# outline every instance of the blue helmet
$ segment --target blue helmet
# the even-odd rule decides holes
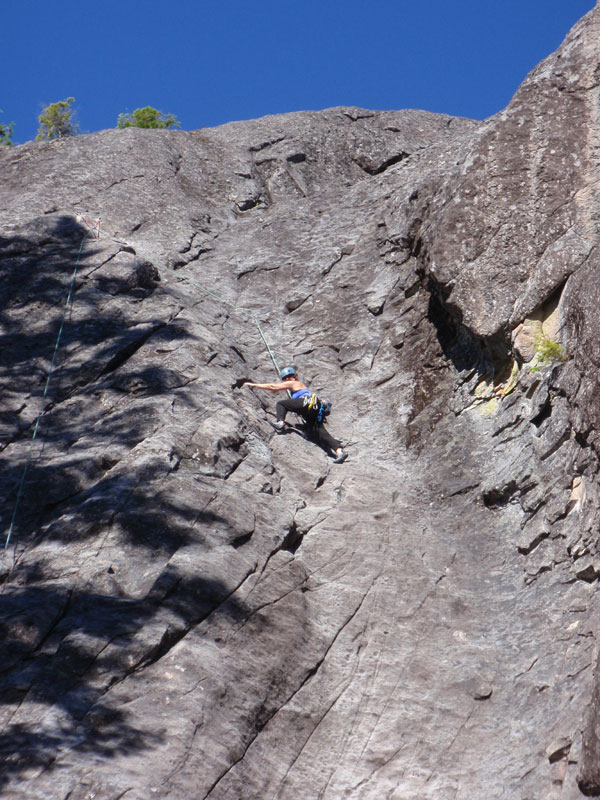
[[[280,372],[280,376],[283,381],[286,377],[287,377],[295,375],[297,371],[295,367],[291,366],[288,366],[283,368]]]

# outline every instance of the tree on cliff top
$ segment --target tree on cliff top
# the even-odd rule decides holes
[[[10,122],[12,123],[6,124],[0,123],[0,146],[13,146],[12,138],[14,126],[14,123]]]
[[[180,128],[180,121],[172,114],[166,114],[152,107],[148,106],[134,110],[131,114],[120,114],[117,123],[117,128],[121,129],[130,127],[149,128],[157,128],[161,129],[170,128]]]
[[[40,124],[36,140],[50,140],[72,136],[78,132],[78,127],[74,120],[73,113],[69,105],[74,102],[74,97],[69,97],[64,100],[49,104],[46,108],[44,108],[38,119]]]

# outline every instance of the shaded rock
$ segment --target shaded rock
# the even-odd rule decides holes
[[[575,562],[573,570],[578,579],[593,582],[600,574],[600,560],[589,556],[584,556]]]
[[[572,744],[572,739],[568,737],[562,737],[555,740],[547,747],[545,751],[549,761],[553,763],[567,757],[569,754]]]
[[[550,533],[550,527],[545,520],[538,520],[534,519],[532,523],[526,526],[517,539],[516,543],[518,551],[526,555],[533,551],[541,541],[548,537]]]

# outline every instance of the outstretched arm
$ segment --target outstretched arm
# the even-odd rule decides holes
[[[281,391],[293,388],[290,384],[294,382],[287,381],[289,382],[273,383],[256,383],[248,382],[243,385],[252,388],[257,388],[264,389],[272,391]]]

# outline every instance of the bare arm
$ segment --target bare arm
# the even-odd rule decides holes
[[[279,383],[250,383],[252,382],[245,383],[245,386],[252,388],[257,388],[264,389],[272,391],[280,391],[285,390],[290,388],[291,381],[286,383],[285,382]]]
[[[292,392],[307,388],[304,383],[298,380],[289,381],[289,380],[284,382],[274,383],[256,383],[248,382],[244,384],[246,387],[264,389],[272,391],[284,391],[288,390]]]

